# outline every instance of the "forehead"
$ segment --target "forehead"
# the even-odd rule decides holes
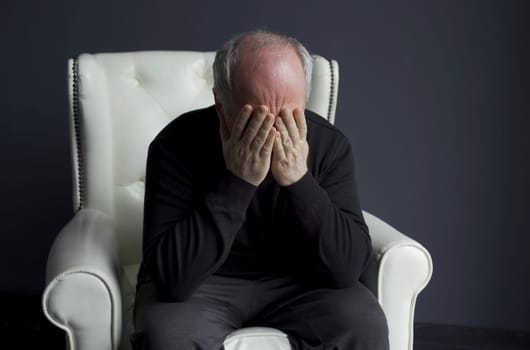
[[[268,76],[277,74],[286,73],[287,69],[304,77],[304,67],[301,59],[293,48],[289,46],[284,45],[282,46],[267,46],[259,48],[246,46],[239,48],[234,65],[232,68],[233,77],[240,79],[246,78],[252,75],[260,74],[264,74]]]
[[[297,53],[291,47],[272,47],[259,50],[243,50],[239,53],[235,64],[232,71],[232,83],[235,100],[246,99],[246,103],[254,102],[258,104],[269,104],[273,102],[277,105],[279,101],[300,106],[305,102],[305,76],[303,64]]]

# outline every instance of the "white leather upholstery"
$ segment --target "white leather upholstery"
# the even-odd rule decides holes
[[[122,308],[119,277],[120,269],[117,252],[117,243],[112,219],[102,212],[92,209],[82,209],[74,217],[62,230],[56,238],[49,254],[46,277],[47,285],[43,295],[43,308],[45,314],[51,322],[66,331],[70,349],[116,349],[120,339],[121,330]]]
[[[75,60],[69,60],[70,114],[74,185],[74,206],[79,211],[59,234],[50,252],[47,269],[47,287],[43,296],[43,311],[52,322],[67,331],[70,349],[117,349],[122,338],[126,340],[132,328],[132,309],[137,272],[141,257],[141,237],[145,166],[148,145],[158,132],[175,117],[186,111],[213,104],[211,64],[215,53],[187,52],[152,52],[142,52],[82,55]],[[374,253],[368,269],[361,279],[377,295],[389,322],[391,350],[412,350],[413,315],[416,297],[428,282],[432,272],[432,262],[426,248],[364,211],[374,245]],[[315,55],[313,85],[308,107],[330,121],[334,122],[338,84],[338,64]],[[226,349],[290,349],[289,344],[283,332],[271,329],[256,328],[239,330],[225,340]],[[129,349],[128,341],[121,341],[121,349]]]
[[[291,348],[286,334],[276,329],[263,327],[249,327],[234,332],[228,336],[224,342],[224,346],[225,350],[290,350]]]
[[[75,184],[74,189],[74,208],[88,207],[98,209],[116,218],[116,229],[120,244],[120,260],[126,265],[140,260],[141,225],[143,205],[143,179],[148,145],[160,130],[175,117],[187,111],[213,104],[212,86],[213,80],[211,67],[215,53],[181,52],[138,52],[91,55],[81,55],[75,64],[73,60],[69,60],[70,97],[72,118],[71,122]],[[336,62],[315,56],[314,85],[307,107],[333,121],[335,112],[337,89],[331,82],[338,83],[338,68]]]
[[[372,290],[377,297],[385,313],[389,326],[389,341],[392,349],[413,350],[414,310],[418,294],[425,288],[431,277],[433,268],[430,254],[422,245],[401,233],[380,219],[363,210],[363,215],[368,226],[372,241],[373,253],[368,268],[361,277],[361,281]]]

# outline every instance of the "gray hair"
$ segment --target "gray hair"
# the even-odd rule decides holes
[[[226,104],[230,99],[232,91],[231,75],[233,66],[237,60],[238,52],[241,43],[247,39],[252,38],[252,48],[258,50],[273,45],[288,46],[294,49],[303,64],[305,76],[305,97],[307,102],[311,91],[311,81],[313,65],[313,60],[307,49],[296,39],[284,35],[263,30],[251,31],[253,32],[243,33],[235,36],[228,41],[217,51],[213,65],[214,86],[214,90],[222,104]]]

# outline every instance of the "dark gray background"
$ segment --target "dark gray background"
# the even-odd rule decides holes
[[[299,38],[313,52],[339,60],[341,77],[336,125],[349,137],[355,151],[359,189],[363,208],[374,213],[429,248],[434,261],[433,280],[418,299],[415,321],[526,330],[530,330],[529,184],[529,82],[530,48],[528,20],[530,13],[527,1],[317,1],[143,1],[6,1],[0,4],[2,33],[1,80],[2,109],[0,146],[2,170],[0,174],[2,229],[0,237],[0,290],[31,294],[43,291],[46,256],[54,237],[72,216],[70,156],[67,111],[66,59],[84,52],[147,50],[213,50],[232,34],[259,27],[284,32]]]

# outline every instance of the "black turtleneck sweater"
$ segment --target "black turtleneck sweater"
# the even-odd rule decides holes
[[[360,209],[355,180],[352,150],[346,137],[336,128],[321,117],[309,111],[305,112],[308,127],[307,140],[309,145],[308,172],[297,183],[284,187],[278,185],[270,173],[257,188],[226,170],[219,133],[219,122],[214,106],[190,112],[172,120],[149,145],[146,173],[143,238],[143,261],[138,277],[140,285],[147,280],[153,280],[161,298],[170,301],[185,301],[209,275],[218,274],[251,279],[269,275],[292,275],[315,287],[340,288],[348,286],[358,280],[366,265],[371,252],[371,240]]]

